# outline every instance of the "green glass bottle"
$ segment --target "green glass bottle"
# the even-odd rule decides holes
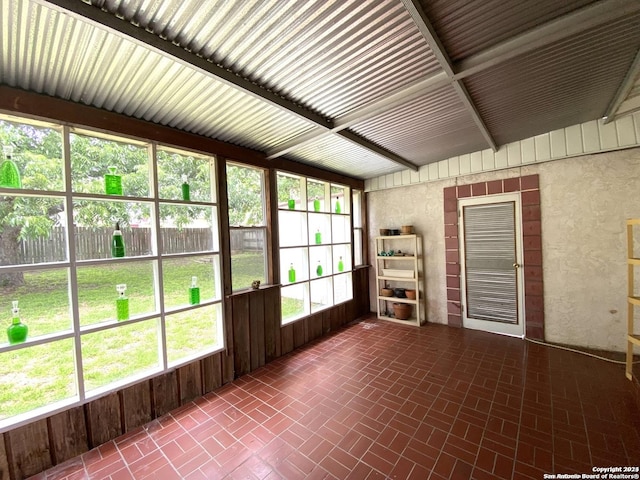
[[[288,205],[288,209],[293,210],[295,210],[296,206],[296,199],[297,195],[296,191],[292,189],[289,193]]]
[[[192,280],[191,286],[189,289],[189,303],[192,305],[196,305],[200,303],[200,289],[197,284],[197,277],[193,275]]]
[[[344,264],[342,259],[342,255],[341,257],[340,255],[338,265],[338,270],[339,272],[343,272],[344,270]]]
[[[125,257],[125,248],[122,233],[120,229],[119,222],[116,225],[112,238],[111,250],[113,258],[118,258]]]
[[[319,228],[315,234],[315,243],[317,244],[321,244],[322,242],[322,236],[320,231]]]
[[[320,210],[320,201],[319,199],[315,199],[313,202],[314,210],[315,212],[319,212]]]
[[[21,343],[25,342],[28,334],[28,328],[26,324],[22,323],[19,314],[18,301],[12,301],[12,324],[7,328],[7,332],[8,340],[10,344],[14,344]]]
[[[125,296],[126,288],[127,288],[126,284],[119,284],[115,286],[119,295],[116,301],[116,308],[117,320],[120,321],[129,320],[129,299]]]
[[[117,168],[114,166],[109,166],[108,169],[109,173],[104,175],[105,186],[105,190],[106,194],[111,195],[123,195],[121,176],[116,173]]]
[[[321,265],[320,261],[318,261],[318,266],[317,264],[316,272],[317,276],[322,276],[323,272],[323,269]]]
[[[182,199],[185,201],[190,201],[190,186],[187,180],[188,180],[186,175],[182,175],[182,180],[183,182],[181,187],[182,191]]]
[[[18,167],[12,159],[13,155],[13,146],[4,146],[3,151],[5,159],[0,166],[0,187],[11,188],[22,188],[20,175]]]
[[[293,263],[291,263],[290,266],[288,273],[288,277],[289,283],[295,283],[296,279],[296,272],[294,268]]]
[[[335,212],[336,214],[340,214],[341,212],[341,206],[338,197],[336,197],[335,206]]]

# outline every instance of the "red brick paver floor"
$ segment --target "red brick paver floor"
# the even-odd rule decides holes
[[[545,473],[591,473],[594,466],[640,466],[640,411],[631,383],[625,379],[623,366],[509,337],[437,325],[420,328],[385,323],[371,319],[349,326],[273,362],[161,418],[35,477],[39,480],[88,478],[120,480],[131,479],[384,479],[542,479]]]

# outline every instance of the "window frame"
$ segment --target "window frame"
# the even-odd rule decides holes
[[[264,280],[260,280],[262,285],[268,285],[272,284],[271,264],[272,260],[271,258],[270,235],[271,229],[268,224],[269,212],[269,207],[267,186],[268,180],[268,171],[263,168],[235,161],[227,160],[223,166],[226,173],[229,166],[233,166],[237,168],[243,168],[260,171],[260,184],[262,195],[261,201],[263,225],[232,225],[230,219],[228,224],[229,234],[229,242],[230,246],[229,253],[231,265],[231,289],[233,295],[252,288],[248,285],[234,289],[233,254],[231,247],[231,239],[233,231],[261,231],[263,236]],[[229,195],[227,191],[227,210],[230,211],[229,206]]]
[[[61,261],[11,265],[0,265],[0,272],[34,272],[50,270],[67,272],[67,294],[70,320],[68,328],[42,335],[28,337],[24,343],[10,344],[5,340],[0,342],[0,354],[19,351],[67,340],[72,341],[74,373],[68,384],[76,389],[62,399],[0,419],[0,431],[70,408],[161,374],[224,350],[226,346],[224,292],[222,234],[217,176],[220,159],[216,155],[187,148],[170,146],[156,141],[131,137],[123,134],[94,130],[84,126],[71,126],[0,113],[0,120],[13,124],[47,128],[59,132],[62,152],[62,190],[41,190],[0,188],[0,196],[56,198],[63,203],[66,226],[64,233],[66,257]],[[148,255],[119,258],[96,258],[79,261],[75,243],[74,202],[80,200],[134,202],[143,202],[151,207],[151,248]],[[71,137],[72,133],[125,144],[144,146],[147,150],[148,181],[149,195],[145,197],[123,196],[112,197],[104,194],[84,193],[73,191]],[[86,267],[105,265],[135,265],[137,261],[151,264],[155,307],[153,311],[121,321],[111,318],[88,325],[81,325],[79,299],[78,269]],[[158,349],[155,368],[139,370],[97,388],[87,390],[82,352],[82,340],[92,335],[128,327],[147,322],[153,323]],[[210,208],[212,212],[211,225],[212,249],[186,253],[164,253],[162,248],[160,207],[165,205],[192,206]],[[166,150],[209,162],[210,201],[186,201],[160,197],[158,179],[158,150]],[[163,265],[177,258],[199,258],[212,257],[213,297],[198,304],[166,308],[164,299],[167,294],[164,289]],[[214,309],[215,314],[207,315],[215,332],[215,343],[173,361],[169,360],[169,346],[166,329],[170,316],[200,310]],[[23,320],[28,325],[28,317]]]
[[[362,189],[352,188],[352,205],[353,211],[352,216],[353,234],[353,248],[354,268],[362,268],[368,266],[368,244],[366,234],[367,225],[366,214],[366,192]],[[359,232],[360,240],[360,248],[361,256],[360,263],[357,262],[356,253],[356,232]],[[358,215],[355,214],[357,209]]]
[[[355,268],[353,264],[352,203],[351,193],[352,187],[337,182],[276,169],[275,174],[276,183],[275,187],[278,213],[279,239],[278,249],[281,290],[281,307],[283,312],[281,318],[281,326],[292,324],[320,311],[345,303],[353,299],[353,272]],[[286,202],[280,200],[281,195],[279,177],[281,176],[300,181],[295,204],[295,208],[291,209]],[[312,250],[327,247],[331,268],[325,267],[329,273],[325,272],[318,278],[313,277],[314,267],[311,263]],[[300,250],[303,276],[301,280],[297,274],[295,282],[289,282],[284,252],[293,252]],[[286,216],[300,216],[303,225],[298,225],[300,239],[294,239],[292,244],[283,244],[283,224]],[[302,307],[301,312],[285,318],[284,299],[288,290],[302,289],[297,295],[301,297]],[[331,301],[317,309],[313,307],[313,285],[330,282],[330,290]],[[312,242],[312,223],[322,222],[323,216],[328,224],[330,242],[322,241],[319,246]],[[309,183],[321,185],[325,192],[321,202],[320,210],[315,210],[314,199],[309,196]],[[348,256],[344,261],[346,268],[341,272],[335,271],[335,250],[344,250]],[[340,213],[335,213],[335,204],[332,200],[333,188],[342,189],[343,207]],[[347,281],[348,295],[336,301],[336,281],[342,279]],[[336,228],[334,219],[343,224],[344,234],[348,236],[348,241],[341,240],[335,241]]]

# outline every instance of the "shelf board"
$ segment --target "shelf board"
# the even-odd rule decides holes
[[[407,239],[415,239],[417,235],[418,234],[398,234],[400,235],[379,236],[375,237],[377,241],[378,240],[386,240]]]
[[[417,279],[413,277],[394,277],[378,276],[377,279],[380,280],[400,281],[409,282],[416,282],[420,279]]]
[[[406,320],[401,320],[394,318],[396,317],[387,316],[379,313],[378,318],[379,319],[405,325],[418,326],[419,326],[419,323],[415,317],[412,317]]]
[[[640,219],[628,219],[627,221],[627,225],[640,225]]]
[[[416,258],[415,255],[406,255],[404,256],[377,256],[376,258],[379,260],[413,260]]]
[[[631,265],[639,265],[640,267],[640,258],[628,258],[628,264]]]
[[[414,305],[417,305],[418,301],[416,298],[416,300],[412,299],[395,297],[396,296],[388,297],[382,296],[378,296],[378,300],[392,301],[395,302],[402,303],[406,303]]]
[[[629,296],[628,298],[628,302],[632,304],[640,306],[640,297],[633,296]]]
[[[640,347],[640,335],[629,334],[627,337],[628,342],[630,342],[636,345],[639,345]]]

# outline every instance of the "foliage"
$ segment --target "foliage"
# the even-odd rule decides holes
[[[0,121],[0,143],[4,146],[10,145],[14,147],[13,159],[21,173],[23,188],[37,190],[61,190],[63,177],[61,155],[62,151],[61,138],[58,132],[52,129],[42,128],[25,125],[18,125]],[[58,214],[62,211],[62,203],[60,199],[48,198],[0,196],[0,234],[7,229],[11,231],[15,230],[19,238],[47,236],[51,228],[59,222]]]
[[[261,226],[265,224],[264,211],[263,174],[261,170],[229,164],[226,169],[227,179],[227,190],[229,214],[229,224],[232,226]]]
[[[301,200],[301,178],[280,174],[277,176],[278,190],[278,203],[285,204],[290,199]]]
[[[73,221],[76,226],[90,228],[113,227],[118,221],[122,228],[132,224],[144,225],[152,222],[152,202],[144,201],[152,195],[149,146],[123,142],[74,133],[70,135],[71,189],[75,193],[104,195],[104,176],[112,166],[121,177],[124,197],[132,197],[132,201],[75,198],[73,208]],[[61,130],[0,120],[0,144],[14,148],[12,159],[17,165],[24,189],[37,191],[60,192],[65,191],[65,180]],[[0,255],[3,264],[15,264],[19,241],[27,238],[48,237],[53,227],[66,225],[64,198],[60,196],[14,196],[0,195],[0,235],[6,248]],[[182,185],[185,177],[190,187],[190,199],[197,202],[211,202],[211,159],[158,148],[156,156],[159,197],[169,200],[182,200]],[[214,221],[213,209],[204,206],[161,202],[159,213],[163,227],[184,228],[191,225],[211,225]],[[0,284],[22,284],[22,273],[0,275]]]

